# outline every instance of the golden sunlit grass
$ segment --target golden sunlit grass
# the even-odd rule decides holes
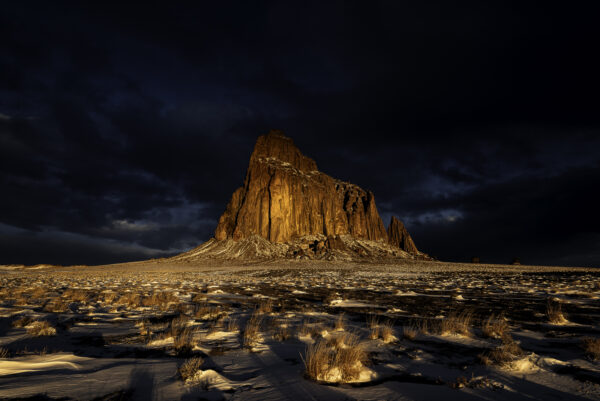
[[[388,321],[381,325],[380,328],[380,337],[385,343],[389,343],[394,341],[396,340],[395,333],[393,325],[393,322],[388,320]]]
[[[186,360],[178,369],[178,373],[182,380],[186,381],[194,377],[196,373],[200,370],[200,368],[204,361],[202,357],[195,357]]]
[[[53,300],[44,307],[44,311],[49,312],[59,313],[64,312],[68,309],[68,305],[69,303],[65,300],[61,298],[54,298]]]
[[[13,321],[12,324],[13,327],[22,328],[26,326],[32,322],[32,318],[31,318],[28,316],[23,316]]]
[[[141,306],[141,303],[142,299],[140,295],[140,294],[132,292],[128,292],[121,295],[116,303],[122,305],[124,305],[130,308],[135,308]]]
[[[63,299],[69,300],[73,302],[78,302],[85,303],[89,301],[91,296],[91,295],[88,291],[80,289],[67,289],[62,295]]]
[[[480,362],[485,365],[503,365],[508,363],[525,354],[524,353],[520,346],[516,343],[510,334],[507,334],[502,337],[502,344],[484,353],[479,355]]]
[[[36,321],[29,324],[26,328],[28,334],[35,337],[46,336],[51,336],[56,335],[56,329],[50,325],[49,321]]]
[[[510,327],[503,314],[497,315],[492,314],[482,322],[482,333],[484,337],[491,338],[502,338],[510,331]]]
[[[344,331],[345,327],[345,317],[343,313],[342,313],[340,314],[339,314],[334,326],[334,330],[337,331]]]
[[[237,318],[230,316],[227,319],[226,326],[226,330],[229,332],[235,332],[239,330],[239,323]]]
[[[415,326],[405,326],[404,325],[402,334],[404,338],[411,341],[415,340],[419,332],[418,328]]]
[[[266,299],[259,303],[258,307],[257,312],[261,314],[267,314],[272,312],[273,310],[273,301],[270,299]]]
[[[255,346],[258,342],[260,338],[260,329],[262,321],[262,316],[255,312],[248,320],[244,329],[243,336],[243,348],[251,348]]]
[[[167,291],[161,291],[159,292],[153,292],[149,297],[144,297],[141,301],[141,305],[148,307],[155,307],[163,311],[167,311],[172,304],[178,304],[180,299],[171,292]]]
[[[322,339],[313,344],[309,345],[303,358],[306,375],[313,380],[333,382],[350,382],[358,378],[363,367],[368,361],[367,354],[358,336],[351,333],[345,333],[328,341]]]
[[[453,335],[457,334],[459,335],[470,336],[471,334],[472,311],[468,310],[460,313],[452,312],[440,322],[440,335]]]
[[[560,301],[556,301],[548,300],[546,311],[546,313],[548,320],[551,324],[556,324],[558,325],[567,323],[568,321],[564,314],[562,310],[562,306]]]

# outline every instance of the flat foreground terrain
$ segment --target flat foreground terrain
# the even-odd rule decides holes
[[[217,264],[173,265],[162,260],[108,266],[34,269],[3,267],[0,271],[0,399],[157,400],[242,399],[246,400],[447,399],[482,400],[600,400],[600,270],[558,268],[466,265],[431,262],[408,262],[398,265],[291,262],[237,265]]]

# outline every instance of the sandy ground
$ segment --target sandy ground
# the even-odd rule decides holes
[[[250,263],[212,262],[176,265],[161,260],[93,267],[0,267],[0,399],[153,400],[243,399],[256,400],[388,400],[458,399],[463,400],[600,399],[600,363],[592,345],[600,340],[600,269],[483,265],[418,262],[357,264],[277,261]],[[332,354],[348,347],[350,336],[366,358],[353,366],[353,375],[344,377],[326,364],[322,376],[311,378],[305,367],[307,351],[321,342]],[[491,323],[499,323],[502,333],[490,332]],[[183,371],[194,359],[197,365],[190,371]],[[253,322],[257,332],[251,337]]]

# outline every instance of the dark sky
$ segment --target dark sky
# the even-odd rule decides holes
[[[2,3],[0,18],[0,263],[96,264],[163,256],[184,251],[210,238],[233,190],[241,185],[255,138],[272,128],[283,129],[305,153],[316,160],[321,171],[372,190],[385,223],[395,214],[404,221],[420,249],[443,260],[466,261],[475,255],[488,262],[506,263],[516,256],[528,264],[600,266],[600,221],[596,191],[600,184],[600,80],[598,11],[573,2],[414,1],[364,2],[213,2],[111,3],[14,1]]]

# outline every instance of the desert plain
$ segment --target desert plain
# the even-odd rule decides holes
[[[262,262],[207,261],[203,263],[176,263],[167,259],[102,266],[3,266],[0,270],[0,400],[351,400],[526,400],[539,399],[600,400],[600,270],[589,268],[464,264],[409,260],[392,263],[369,263],[277,260]]]

